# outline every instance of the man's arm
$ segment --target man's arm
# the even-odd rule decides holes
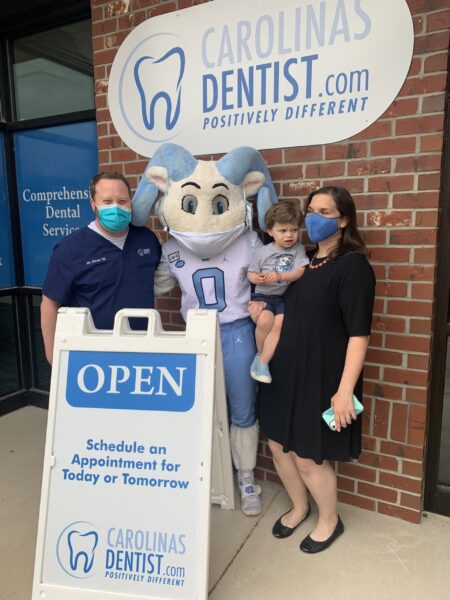
[[[58,309],[61,305],[44,295],[43,294],[40,308],[41,316],[41,329],[43,337],[46,357],[47,361],[52,364],[54,341]]]

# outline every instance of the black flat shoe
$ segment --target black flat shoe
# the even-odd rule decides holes
[[[303,552],[312,554],[320,552],[324,550],[330,546],[344,531],[344,526],[339,516],[338,517],[338,521],[336,526],[329,538],[323,541],[316,541],[312,539],[309,534],[301,543],[300,548]]]
[[[308,502],[308,508],[306,513],[303,519],[294,527],[289,527],[282,524],[282,517],[289,513],[292,509],[283,514],[275,523],[272,529],[272,533],[276,538],[283,539],[288,537],[293,534],[293,533],[309,516],[312,511]]]

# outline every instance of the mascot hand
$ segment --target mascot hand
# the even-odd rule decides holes
[[[161,296],[171,291],[175,287],[177,280],[171,276],[169,272],[165,269],[163,264],[160,263],[155,273],[154,286],[154,290],[155,296]]]

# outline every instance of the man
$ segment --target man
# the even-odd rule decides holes
[[[116,312],[123,308],[152,308],[154,304],[154,274],[161,255],[161,246],[154,233],[146,227],[136,227],[131,224],[131,192],[129,182],[121,173],[105,172],[95,176],[90,183],[91,206],[96,218],[89,225],[76,231],[55,246],[44,285],[41,307],[41,325],[47,361],[52,364],[54,336],[59,306],[86,307],[90,309],[95,326],[99,329],[112,329]],[[142,319],[130,319],[130,326],[134,329],[146,328],[146,321]]]

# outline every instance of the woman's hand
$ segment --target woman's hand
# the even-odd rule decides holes
[[[333,407],[335,416],[336,430],[339,431],[352,423],[357,418],[353,402],[353,391],[362,369],[369,341],[369,336],[351,336],[347,346],[345,364],[338,390],[331,399],[331,404]]]
[[[353,392],[342,392],[338,391],[331,399],[331,405],[333,406],[335,418],[336,431],[340,432],[341,428],[345,428],[353,422],[357,417],[353,402]]]
[[[254,323],[256,323],[262,311],[263,311],[266,306],[266,302],[254,300],[248,303],[248,311],[250,316]]]

